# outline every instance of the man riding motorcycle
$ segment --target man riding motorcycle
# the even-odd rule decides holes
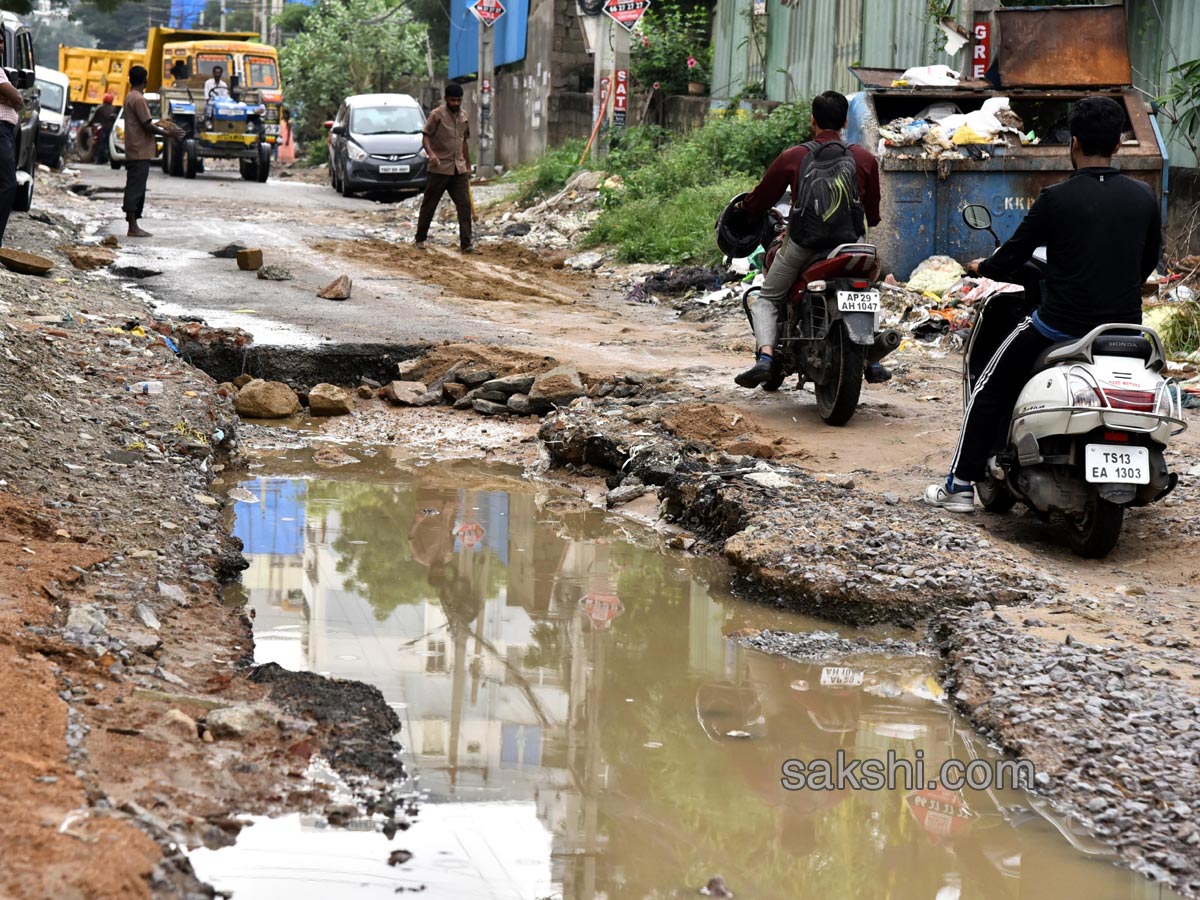
[[[114,105],[114,94],[105,92],[102,99],[103,103],[94,109],[87,123],[89,127],[98,127],[99,131],[95,136],[94,154],[93,158],[98,163],[103,164],[109,161],[109,136],[120,111]]]
[[[784,376],[774,360],[780,310],[796,280],[810,264],[834,248],[801,246],[785,236],[784,242],[764,280],[761,291],[750,301],[749,310],[757,347],[755,365],[734,378],[739,386],[753,388],[762,385],[765,390],[778,390]],[[809,146],[797,145],[786,150],[773,161],[760,182],[739,207],[752,217],[765,216],[790,187],[795,192],[802,166],[809,153]],[[840,131],[846,126],[849,103],[844,95],[828,90],[812,100],[811,127],[816,145],[841,141]],[[879,223],[880,185],[877,160],[865,148],[851,144],[847,148],[854,158],[858,195],[865,212],[866,224],[859,226],[859,236],[865,234],[867,225],[873,226]],[[868,373],[868,381],[882,381],[891,376],[878,364],[873,364]]]
[[[1160,208],[1148,186],[1122,174],[1112,167],[1112,156],[1118,151],[1126,118],[1122,107],[1109,97],[1088,96],[1075,103],[1070,119],[1072,174],[1066,181],[1044,189],[1012,237],[991,258],[971,261],[967,272],[998,280],[1020,280],[1018,272],[1039,246],[1047,247],[1047,271],[1040,304],[1000,345],[975,383],[967,408],[950,472],[945,482],[928,486],[925,501],[951,512],[974,511],[974,483],[985,478],[988,459],[1004,439],[1012,410],[1029,374],[1030,362],[1054,343],[1076,339],[1102,324],[1141,323],[1141,287],[1157,265],[1162,245]]]

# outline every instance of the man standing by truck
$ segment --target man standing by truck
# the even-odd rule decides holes
[[[19,123],[19,111],[24,108],[24,102],[20,93],[9,81],[2,66],[0,66],[0,246],[2,246],[4,234],[16,196],[18,185],[16,177],[17,165],[17,131]],[[0,28],[0,61],[4,60],[4,32]]]
[[[128,237],[149,237],[153,235],[139,227],[138,222],[142,215],[150,166],[156,154],[156,136],[180,138],[184,136],[184,131],[176,125],[161,126],[153,122],[151,112],[143,92],[147,79],[147,68],[136,64],[129,69],[130,88],[124,103],[126,159],[126,169],[127,173],[123,207],[128,224]]]

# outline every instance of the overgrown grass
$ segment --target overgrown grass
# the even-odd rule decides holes
[[[517,203],[525,204],[560,191],[566,183],[581,167],[579,163],[586,142],[582,140],[572,140],[561,146],[550,150],[545,155],[526,165],[512,170],[507,179],[518,184]]]
[[[618,259],[627,262],[652,262],[670,264],[715,264],[721,258],[714,239],[715,220],[732,196],[747,189],[747,176],[730,176],[706,184],[687,187],[669,197],[647,197],[625,201],[604,211],[596,225],[583,241],[587,245],[612,244],[616,246]]]
[[[681,136],[652,126],[624,130],[603,164],[604,171],[620,175],[625,183],[620,188],[603,191],[601,217],[586,241],[589,245],[615,243],[619,258],[629,262],[684,263],[712,263],[719,257],[713,238],[714,220],[731,197],[751,188],[781,150],[808,139],[809,108],[803,104],[786,104],[764,117],[737,111],[714,115],[701,127]],[[520,187],[518,201],[527,203],[560,190],[575,172],[592,164],[579,165],[583,142],[572,142],[513,174]]]

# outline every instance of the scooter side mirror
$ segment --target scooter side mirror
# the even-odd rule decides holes
[[[976,204],[966,205],[962,211],[962,216],[964,221],[968,227],[974,230],[990,230],[992,225],[992,220],[989,209],[982,205]]]

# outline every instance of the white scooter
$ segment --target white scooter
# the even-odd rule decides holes
[[[1031,376],[1017,399],[1004,446],[989,461],[989,476],[975,488],[984,509],[1002,514],[1021,501],[1043,517],[1057,512],[1069,522],[1067,534],[1072,551],[1087,558],[1102,558],[1117,544],[1126,507],[1147,505],[1165,497],[1177,485],[1178,475],[1169,471],[1163,453],[1171,437],[1185,430],[1178,389],[1160,375],[1166,359],[1161,339],[1153,329],[1142,325],[1118,324],[1099,326],[1080,339],[1053,345],[1032,362]],[[996,292],[982,301],[964,356],[964,385],[966,397],[996,348],[1015,324],[1037,305],[1031,296],[1022,301],[1009,294]],[[969,228],[992,231],[989,209],[972,204],[962,211]]]

